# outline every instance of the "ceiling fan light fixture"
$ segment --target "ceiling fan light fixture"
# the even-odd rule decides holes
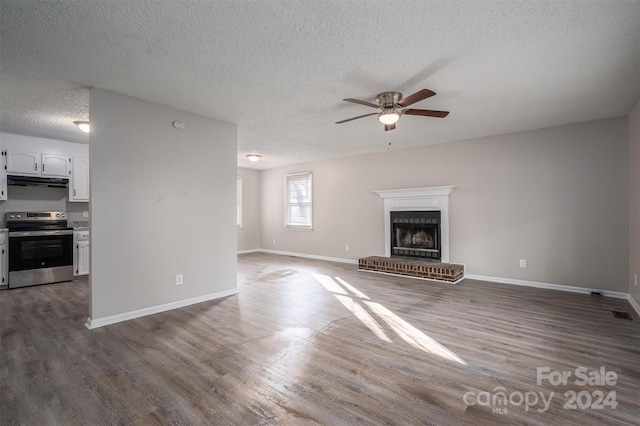
[[[87,121],[74,121],[74,123],[81,131],[85,133],[89,133],[90,131],[90,123]]]
[[[384,126],[385,131],[394,130],[397,122],[402,115],[408,115],[429,117],[442,118],[446,117],[450,113],[446,111],[407,108],[409,106],[435,95],[436,93],[428,89],[423,89],[403,99],[401,92],[384,92],[377,95],[375,103],[352,98],[345,98],[344,101],[350,102],[370,107],[379,111],[350,118],[336,122],[337,125],[370,116],[377,115],[379,120]]]
[[[394,124],[398,121],[400,117],[400,113],[399,113],[395,110],[388,110],[381,112],[378,117],[380,122],[386,125],[389,125]]]
[[[246,156],[249,161],[253,162],[257,162],[261,159],[261,155],[257,154],[247,154]]]

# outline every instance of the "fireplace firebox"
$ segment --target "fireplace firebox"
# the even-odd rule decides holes
[[[419,258],[437,260],[441,260],[440,217],[440,211],[390,211],[391,229],[391,256],[397,256]]]

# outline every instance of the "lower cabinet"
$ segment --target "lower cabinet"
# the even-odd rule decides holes
[[[8,286],[8,253],[7,244],[0,244],[0,253],[1,257],[0,264],[0,271],[1,281],[0,286]]]
[[[80,276],[89,274],[89,235],[89,231],[75,231],[74,234],[74,276]]]
[[[5,228],[0,231],[0,286],[4,287],[8,286],[8,232]]]

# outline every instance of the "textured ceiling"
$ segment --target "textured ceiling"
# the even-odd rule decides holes
[[[261,168],[353,155],[402,148],[526,130],[628,114],[640,96],[640,1],[442,1],[270,0],[248,1],[60,1],[0,0],[0,127],[2,131],[85,143],[89,140],[71,122],[89,117],[89,87],[100,87],[238,125],[238,165]],[[452,111],[446,119],[403,116],[394,131],[386,132],[374,116],[339,125],[333,122],[372,111],[368,107],[341,101],[345,96],[373,101],[380,91],[398,90],[407,95],[426,87],[439,94],[412,107]],[[261,163],[249,163],[243,155],[254,151],[264,155]]]

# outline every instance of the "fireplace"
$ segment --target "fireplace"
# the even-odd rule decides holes
[[[437,259],[441,262],[445,263],[449,263],[449,196],[455,187],[451,186],[441,186],[437,187],[415,188],[373,191],[384,200],[384,224],[385,228],[384,240],[384,244],[383,249],[386,257],[392,257],[392,243],[391,245],[392,224],[390,218],[392,212],[419,212],[423,213],[432,212],[439,212],[439,223],[437,235],[431,235],[432,238],[438,242],[437,247],[439,251]],[[436,258],[424,256],[427,259],[436,259]]]
[[[397,256],[437,260],[441,260],[441,250],[440,211],[390,211],[390,222],[391,234],[390,247],[392,256]]]
[[[449,197],[455,186],[440,186],[438,187],[412,188],[374,191],[384,202],[384,241],[385,257],[379,255],[358,259],[359,270],[391,274],[445,282],[456,284],[464,279],[465,265],[449,263]]]

